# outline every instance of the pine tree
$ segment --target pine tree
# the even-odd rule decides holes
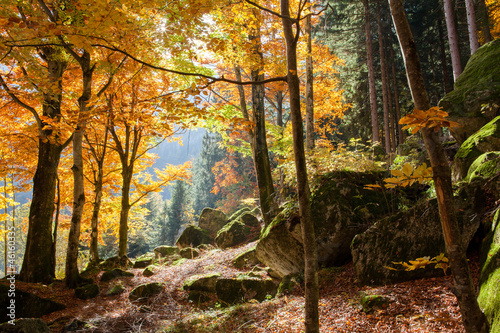
[[[167,217],[168,221],[166,227],[166,232],[165,239],[168,244],[172,245],[175,243],[177,234],[180,229],[182,225],[188,222],[189,208],[188,189],[187,184],[183,181],[177,180],[174,185],[172,193],[172,197],[167,212]]]

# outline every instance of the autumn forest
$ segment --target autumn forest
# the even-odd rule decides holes
[[[337,0],[208,0],[0,0],[0,236],[2,280],[0,298],[14,307],[2,312],[0,331],[15,332],[14,326],[41,325],[34,332],[86,331],[95,332],[500,332],[500,296],[495,287],[500,280],[500,237],[499,216],[500,132],[496,134],[496,120],[500,113],[500,4],[494,0]],[[400,231],[409,236],[407,250],[396,244],[393,250],[378,248],[398,227],[383,228],[379,222],[396,218],[411,221],[403,215],[421,216],[418,223],[433,223],[436,231],[419,226]],[[191,133],[198,133],[202,148],[196,156],[180,164],[157,165],[159,147],[189,144]],[[33,315],[27,302],[26,292],[59,303],[53,310]],[[380,235],[374,246],[393,257],[370,259],[370,232]],[[400,304],[404,294],[412,295],[413,309]],[[85,304],[104,309],[89,314]],[[443,296],[440,306],[429,290]],[[21,323],[24,317],[44,320]],[[367,267],[377,261],[373,276]]]

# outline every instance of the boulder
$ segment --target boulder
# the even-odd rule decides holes
[[[77,319],[73,319],[72,321],[67,324],[63,327],[62,332],[79,332],[84,331],[89,328],[90,328],[91,325],[88,323],[84,321]]]
[[[151,265],[147,267],[142,271],[142,275],[146,277],[149,277],[154,275],[155,273],[155,266]]]
[[[135,288],[131,291],[129,295],[129,299],[132,301],[141,301],[146,300],[149,298],[158,294],[163,290],[163,286],[161,283],[155,282],[156,283],[151,283],[140,285]]]
[[[239,245],[243,243],[253,241],[257,238],[260,231],[260,224],[257,218],[249,212],[244,212],[225,225],[217,234],[215,241],[216,245],[220,248],[223,249]]]
[[[76,288],[75,291],[75,297],[82,299],[89,299],[97,297],[100,291],[100,287],[96,284],[89,284],[84,286]]]
[[[117,268],[110,270],[103,273],[100,279],[101,282],[106,282],[116,278],[125,277],[133,277],[134,275],[133,273],[125,271],[121,269]]]
[[[234,258],[233,262],[233,266],[237,268],[252,267],[260,263],[256,256],[256,247],[253,247],[249,249],[240,254],[236,257]]]
[[[491,178],[500,173],[500,151],[485,153],[478,157],[472,164],[469,169],[467,173],[466,181],[470,182],[474,180],[479,177],[487,179],[487,178]]]
[[[188,247],[196,247],[202,244],[210,244],[214,240],[210,236],[207,230],[202,229],[196,226],[191,225],[186,227],[176,242],[176,246],[181,249]]]
[[[318,249],[318,261],[321,266],[339,266],[351,260],[350,244],[355,235],[364,231],[378,219],[385,216],[391,212],[393,207],[397,207],[395,192],[386,190],[382,193],[366,189],[364,185],[380,183],[385,177],[384,172],[363,173],[342,171],[332,173],[323,177],[317,190],[311,195],[311,214],[315,229]],[[264,229],[256,248],[257,258],[264,264],[270,267],[282,277],[286,275],[302,272],[304,267],[301,228],[298,213],[289,208],[278,215],[272,223]]]
[[[219,210],[214,209],[210,208],[204,208],[201,213],[198,222],[198,226],[203,229],[208,231],[211,234],[215,234],[229,221],[225,213]]]
[[[393,262],[406,262],[419,258],[428,257],[432,258],[446,252],[439,215],[437,200],[433,199],[419,204],[409,209],[378,221],[365,232],[356,236],[351,245],[355,273],[357,278],[362,284],[373,285],[389,284],[426,277],[443,275],[443,271],[434,267],[436,265],[428,265],[424,268],[408,271]],[[457,211],[457,218],[462,234],[462,246],[466,249],[481,223],[478,217],[482,213],[478,207],[484,199],[480,184],[475,182],[460,190],[455,198],[455,204]],[[392,270],[386,267],[391,267],[398,270]]]
[[[164,246],[159,246],[157,247],[153,250],[155,254],[155,258],[158,259],[166,257],[173,255],[179,254],[179,248],[175,246],[170,246],[162,245]]]
[[[115,268],[122,268],[126,269],[132,267],[133,263],[132,262],[127,256],[122,257],[118,257],[116,256],[107,259],[99,263],[99,268],[102,270],[109,270]]]
[[[137,258],[137,259],[134,263],[133,268],[145,268],[150,265],[153,264],[154,260],[155,259],[149,256],[142,256],[144,257]]]
[[[51,333],[51,331],[47,325],[42,319],[36,318],[21,318],[14,321],[14,325],[7,322],[0,325],[0,332],[5,333]]]
[[[112,286],[114,287],[109,288],[107,292],[106,291],[106,296],[110,296],[117,295],[123,293],[125,289],[123,285],[120,282],[119,284]]]
[[[478,303],[486,316],[490,324],[490,332],[495,333],[500,333],[500,293],[497,291],[500,284],[500,211],[497,210],[490,227],[487,236],[483,242],[481,250],[481,266],[479,282],[480,290],[479,289]]]
[[[217,280],[221,277],[221,273],[214,273],[210,274],[197,275],[192,276],[183,283],[183,289],[187,291],[200,291],[212,293],[216,293],[216,284]]]
[[[253,299],[261,302],[270,297],[276,296],[277,286],[271,279],[262,280],[247,278],[245,279],[218,279],[216,283],[216,288],[217,298],[222,305],[230,305],[247,301]]]
[[[233,213],[228,219],[228,222],[234,221],[240,217],[245,213],[250,213],[251,211],[251,209],[247,207],[243,207],[245,208],[242,208]]]
[[[2,306],[0,309],[0,319],[2,322],[17,318],[38,318],[51,313],[65,309],[65,305],[56,302],[48,299],[42,298],[36,295],[20,290],[13,285],[12,289],[15,289],[15,299],[8,295],[11,291],[11,286],[3,284],[4,280],[0,285],[0,303]],[[9,307],[13,299],[16,301],[12,307],[15,307],[15,313],[11,313]],[[7,278],[7,283],[10,281]]]
[[[451,133],[460,144],[487,123],[500,114],[500,66],[498,66],[498,59],[500,59],[500,41],[498,39],[484,45],[475,52],[469,60],[463,72],[457,79],[454,85],[454,90],[446,95],[439,103],[443,110],[449,113],[450,119],[458,122],[461,126],[452,128]]]
[[[191,259],[192,259],[199,256],[199,250],[195,248],[188,247],[180,250],[180,255],[182,258]]]
[[[460,148],[456,154],[453,162],[452,171],[454,180],[460,180],[465,178],[472,163],[480,156],[485,153],[495,151],[500,151],[500,115],[485,125],[478,131],[469,137],[460,147]]]

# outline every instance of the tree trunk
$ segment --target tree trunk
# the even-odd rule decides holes
[[[310,191],[308,181],[303,136],[303,126],[300,108],[300,84],[297,72],[297,42],[300,31],[300,27],[298,21],[293,22],[290,17],[288,0],[280,0],[281,8],[282,22],[286,44],[287,66],[287,81],[289,89],[290,99],[290,111],[291,115],[294,155],[296,170],[298,196],[300,221],[304,248],[305,270],[305,333],[315,333],[319,332],[319,322],[318,303],[319,299],[318,284],[318,272],[317,249],[314,228],[311,217],[310,204]],[[293,25],[295,25],[295,29],[297,36],[294,36]]]
[[[493,40],[490,29],[488,9],[486,5],[485,0],[479,0],[478,3],[478,16],[480,20],[481,24],[481,28],[483,40],[484,43],[487,43]]]
[[[441,21],[439,21],[437,25],[438,25],[438,30],[440,46],[441,65],[442,67],[443,82],[445,93],[446,94],[452,91],[451,86],[449,80],[448,67],[447,56],[446,58],[445,44],[444,35]]]
[[[365,11],[365,34],[367,54],[368,79],[369,83],[370,108],[371,112],[372,138],[372,144],[380,142],[379,129],[378,115],[377,108],[377,101],[375,81],[374,66],[372,40],[370,18],[370,13],[368,0],[363,0],[363,3]]]
[[[444,8],[446,24],[447,28],[450,51],[453,71],[454,81],[458,78],[462,71],[460,56],[459,43],[456,27],[453,9],[452,0],[444,0]]]
[[[121,206],[119,226],[119,246],[118,257],[122,258],[127,256],[128,234],[128,218],[130,210],[130,187],[133,173],[130,169],[126,167],[122,167],[122,189]]]
[[[93,210],[91,220],[91,226],[90,249],[90,263],[99,263],[98,244],[98,228],[99,214],[102,201],[103,174],[103,161],[99,160],[97,163],[97,176],[95,180],[94,189],[94,193]]]
[[[389,129],[389,133],[391,152],[394,152],[396,149],[396,142],[395,131],[396,129],[394,112],[393,108],[392,91],[390,76],[390,70],[388,65],[384,74],[386,78],[387,87],[388,103],[389,125],[390,123]],[[389,47],[392,49],[392,46]]]
[[[402,144],[404,141],[405,136],[401,126],[398,121],[401,119],[401,112],[399,100],[398,84],[397,79],[395,62],[394,51],[393,47],[391,42],[391,44],[390,53],[392,65],[392,77],[394,88],[394,93],[395,111],[396,111],[395,115],[396,119],[395,119],[398,137],[398,144]]]
[[[461,237],[456,216],[451,179],[451,174],[449,165],[436,133],[432,129],[424,128],[422,133],[433,171],[433,178],[435,185],[441,223],[447,251],[454,280],[455,290],[466,332],[488,332],[488,324],[484,315],[478,306],[473,283],[464,249],[462,245]],[[420,110],[429,110],[430,104],[425,87],[419,60],[415,44],[404,10],[402,0],[390,0],[391,12],[405,60],[406,70],[412,96],[416,108]]]
[[[391,153],[391,143],[389,111],[388,98],[388,87],[386,77],[386,59],[384,45],[384,34],[382,26],[381,17],[380,0],[377,0],[377,18],[379,45],[380,63],[381,67],[382,89],[383,110],[384,118],[385,150],[388,155]]]
[[[306,17],[306,24],[305,29],[307,37],[307,45],[306,68],[306,90],[305,94],[306,104],[306,150],[310,152],[314,149],[315,145],[314,132],[314,110],[313,77],[313,70],[312,47],[312,31],[311,16]]]
[[[23,262],[20,274],[20,280],[32,283],[51,283],[55,277],[55,268],[51,251],[53,241],[52,236],[52,224],[57,173],[61,153],[64,146],[58,142],[58,137],[55,143],[46,139],[53,134],[51,129],[41,129],[43,135],[38,142],[38,161],[36,170],[33,180],[33,194],[30,208],[26,246]],[[43,93],[43,116],[56,119],[61,115],[62,83],[62,76],[67,63],[57,60],[54,49],[47,47],[42,50],[47,63],[48,81],[53,82],[57,90]]]
[[[467,19],[469,36],[470,48],[471,55],[475,53],[479,47],[478,36],[476,22],[476,17],[474,5],[474,0],[465,0],[467,13]]]

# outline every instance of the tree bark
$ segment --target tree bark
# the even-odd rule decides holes
[[[372,131],[372,144],[380,142],[379,129],[378,115],[377,108],[377,102],[375,82],[374,66],[373,53],[372,40],[370,19],[370,15],[369,4],[368,0],[363,0],[363,3],[365,11],[365,34],[367,54],[368,79],[369,87],[370,104],[370,108]]]
[[[481,24],[481,28],[483,40],[484,43],[487,43],[493,40],[490,29],[489,16],[488,9],[486,5],[485,0],[479,0],[478,3],[478,16],[480,20]]]
[[[386,77],[386,60],[384,44],[384,33],[381,20],[381,15],[380,0],[377,0],[377,17],[376,17],[378,29],[379,49],[381,70],[382,88],[383,111],[384,117],[385,150],[388,155],[391,153],[391,145],[390,122],[389,116],[388,93],[388,87]]]
[[[467,13],[467,18],[469,37],[470,47],[470,51],[471,55],[475,53],[479,47],[478,36],[476,22],[476,17],[474,4],[474,0],[465,0]]]
[[[394,88],[394,93],[395,111],[396,111],[395,115],[396,119],[395,119],[398,137],[398,144],[402,144],[404,142],[405,136],[401,126],[398,121],[401,119],[401,112],[399,100],[398,84],[397,79],[395,61],[393,45],[391,42],[390,53],[392,65],[392,77]]]
[[[433,178],[435,185],[440,217],[447,253],[450,260],[450,265],[453,276],[457,299],[459,304],[464,326],[467,332],[488,332],[488,324],[484,315],[478,306],[473,283],[464,249],[462,245],[460,230],[458,225],[454,203],[450,168],[436,132],[428,128],[423,128],[422,133],[433,171]],[[425,87],[420,64],[414,40],[404,10],[402,0],[389,0],[393,19],[405,59],[407,75],[413,100],[417,109],[426,110],[430,109],[430,104]]]
[[[446,24],[447,28],[450,51],[452,63],[454,82],[458,77],[462,71],[460,56],[459,43],[452,3],[452,0],[444,0],[444,8]]]
[[[38,142],[38,159],[36,171],[33,180],[33,191],[32,202],[30,207],[26,247],[19,280],[32,283],[51,283],[55,277],[55,268],[51,251],[53,241],[52,236],[52,222],[54,210],[54,203],[57,172],[61,153],[64,147],[57,135],[55,142],[47,139],[54,134],[50,128],[42,129],[47,124],[43,123],[41,128],[42,136]],[[63,61],[58,60],[55,49],[46,46],[40,51],[47,64],[47,78],[57,89],[44,92],[43,97],[43,116],[57,120],[61,113],[62,87],[62,76],[67,64]]]
[[[440,48],[441,64],[442,68],[443,82],[445,93],[445,94],[450,93],[452,89],[449,80],[448,67],[448,63],[446,55],[444,35],[441,21],[440,20],[437,24],[438,28],[439,40],[440,44]]]
[[[313,82],[313,70],[312,47],[312,31],[311,16],[306,17],[306,23],[305,30],[307,37],[307,45],[306,68],[306,90],[305,94],[306,104],[306,151],[310,152],[314,149],[315,145],[314,130],[314,105]]]
[[[290,99],[290,111],[291,115],[294,156],[296,171],[300,221],[304,248],[305,270],[305,333],[315,333],[319,332],[319,322],[318,303],[319,299],[318,284],[318,272],[317,249],[314,228],[311,217],[310,204],[310,190],[308,181],[303,136],[303,125],[300,107],[300,84],[297,71],[297,42],[300,31],[299,21],[293,21],[290,16],[288,0],[281,0],[280,5],[282,18],[282,22],[286,44],[287,66],[287,81],[289,89]],[[295,35],[293,27],[295,25]]]

